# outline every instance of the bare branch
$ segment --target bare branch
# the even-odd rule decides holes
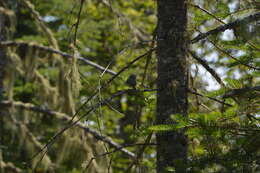
[[[191,44],[193,44],[203,39],[204,39],[210,35],[216,34],[220,32],[222,32],[228,29],[231,29],[237,27],[241,25],[244,25],[251,22],[260,20],[260,12],[253,14],[246,17],[242,19],[238,19],[233,22],[223,25],[220,26],[216,28],[205,33],[202,33],[197,36],[193,39],[191,40]]]
[[[74,58],[74,56],[72,55],[61,51],[53,48],[40,45],[34,43],[20,42],[22,41],[17,42],[13,41],[6,41],[4,42],[0,42],[0,47],[13,47],[24,46],[24,45],[33,47],[33,48],[49,52],[60,55],[63,57],[72,58]],[[116,75],[117,73],[102,66],[97,64],[92,61],[91,61],[84,57],[76,57],[80,60],[86,64],[91,66],[103,72],[106,72],[112,75]]]

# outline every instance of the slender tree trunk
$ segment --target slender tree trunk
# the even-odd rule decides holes
[[[157,85],[158,89],[157,98],[157,124],[171,124],[176,123],[172,121],[171,116],[175,114],[180,114],[187,117],[188,106],[187,95],[188,80],[187,75],[188,71],[186,62],[187,46],[187,36],[186,32],[187,14],[187,9],[185,0],[158,0],[158,24],[157,33],[158,45],[157,49],[158,67],[158,78]],[[160,173],[169,172],[166,170],[172,168],[179,172],[185,172],[185,164],[187,160],[188,139],[187,138],[183,131],[172,131],[168,132],[158,133],[156,137],[157,141],[157,172]]]
[[[6,53],[4,49],[0,47],[0,103],[3,99],[4,89],[3,83],[4,77],[4,69],[6,65]],[[0,41],[5,41],[7,37],[6,38],[6,33],[5,26],[6,18],[2,11],[1,10],[3,10],[3,4],[2,0],[0,0],[0,37]],[[0,145],[3,145],[2,140],[3,142],[3,125],[4,123],[3,118],[4,112],[2,108],[0,106],[0,141]],[[0,173],[5,172],[4,168],[1,163],[0,163]],[[2,162],[3,152],[1,148],[0,149],[0,162],[1,162]]]
[[[4,73],[4,69],[6,65],[6,53],[4,49],[0,47],[0,102],[3,98],[3,93],[4,89],[3,85]],[[2,1],[3,0],[0,0],[0,9],[1,7],[0,12],[0,41],[6,41],[7,37],[7,35],[5,27],[6,17],[4,14],[1,10],[4,10],[4,5]]]

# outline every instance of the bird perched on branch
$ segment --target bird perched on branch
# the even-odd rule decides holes
[[[136,75],[132,74],[131,74],[126,81],[126,84],[134,89],[136,89]]]

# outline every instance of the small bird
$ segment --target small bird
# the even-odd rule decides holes
[[[126,81],[126,84],[134,89],[136,88],[136,75],[132,74],[131,74]]]

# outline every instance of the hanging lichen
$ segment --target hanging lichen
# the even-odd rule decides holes
[[[70,164],[75,166],[84,170],[87,164],[90,163],[90,165],[87,171],[85,172],[89,172],[102,173],[107,169],[108,165],[108,161],[106,157],[95,159],[91,161],[91,158],[97,156],[98,154],[105,153],[105,149],[102,144],[101,144],[97,141],[91,136],[76,128],[77,129],[73,129],[69,132],[65,132],[61,138],[59,142],[63,144],[61,149],[60,147],[58,152],[59,154],[56,161],[58,163]],[[71,160],[71,158],[78,158],[75,160]]]
[[[34,98],[39,106],[66,113],[72,116],[75,112],[75,100],[78,96],[81,85],[80,80],[77,61],[78,53],[77,49],[73,46],[71,46],[74,54],[74,58],[66,59],[58,55],[55,55],[46,51],[39,51],[33,43],[28,44],[20,44],[8,52],[9,62],[5,81],[9,100],[11,100],[13,96],[13,86],[16,77],[21,77],[35,86],[35,93],[37,93]],[[79,168],[83,168],[84,161],[89,160],[94,156],[105,152],[104,146],[96,140],[90,135],[79,129],[71,129],[65,132],[58,141],[52,141],[56,144],[52,146],[56,153],[52,153],[51,157],[47,154],[40,163],[40,165],[36,165],[41,155],[32,160],[30,167],[40,169],[39,172],[52,172],[52,165],[56,163],[49,158],[54,158],[55,158],[57,163],[63,163],[75,165]],[[32,121],[37,118],[40,119],[41,115],[31,111],[20,111],[22,110],[11,108],[9,112],[11,119],[6,125],[11,125],[4,130],[11,130],[14,136],[12,141],[16,146],[17,152],[25,152],[27,157],[30,157],[45,146],[41,143],[41,139],[47,132],[39,132],[31,127],[40,124],[43,125],[41,121],[36,122]],[[33,5],[27,0],[21,0],[21,2],[25,7],[29,9],[31,15],[39,29],[48,39],[50,47],[52,47],[59,50],[58,43],[50,29],[44,24],[40,15],[35,9]],[[92,161],[89,172],[101,173],[108,168],[108,161],[106,157],[103,157]],[[51,81],[49,76],[42,72],[40,67],[44,66],[45,67],[50,65],[58,71],[58,76],[52,77],[58,80]],[[54,128],[57,132],[60,127],[65,127],[58,124]],[[12,32],[9,25],[8,27],[8,31]],[[77,158],[77,160],[71,160],[71,158]]]
[[[74,55],[72,58],[68,60],[69,64],[67,65],[69,65],[69,69],[65,75],[67,79],[71,81],[71,85],[72,91],[74,97],[77,97],[81,88],[80,76],[78,67],[77,60],[79,57],[79,53],[75,46],[73,45],[71,45],[72,50]]]
[[[4,85],[4,89],[5,88],[8,100],[10,100],[11,101],[13,97],[13,88],[15,79],[17,72],[19,73],[23,73],[21,60],[20,59],[15,52],[15,49],[11,49],[9,48],[6,50],[7,54],[6,52],[7,63],[5,67]]]
[[[0,6],[0,14],[4,15],[6,20],[5,21],[5,29],[4,27],[6,34],[6,35],[8,38],[12,36],[11,35],[15,32],[16,27],[15,29],[16,23],[16,17],[14,12],[13,11],[6,8],[4,8]]]
[[[25,58],[23,62],[24,62],[25,77],[27,80],[31,80],[33,78],[34,72],[34,71],[36,68],[37,59],[39,58],[38,56],[38,52],[33,46],[29,46],[27,50]]]
[[[22,4],[28,9],[29,9],[31,13],[30,13],[35,20],[36,23],[42,31],[46,36],[48,39],[50,44],[56,49],[58,48],[58,44],[57,41],[53,35],[53,34],[49,28],[45,25],[38,11],[36,11],[34,5],[27,0],[21,0]]]
[[[55,110],[57,109],[58,101],[58,95],[57,90],[56,88],[51,86],[48,80],[41,74],[37,71],[35,71],[35,82],[37,85],[39,89],[39,98],[40,102],[45,103],[45,107],[46,106]]]

